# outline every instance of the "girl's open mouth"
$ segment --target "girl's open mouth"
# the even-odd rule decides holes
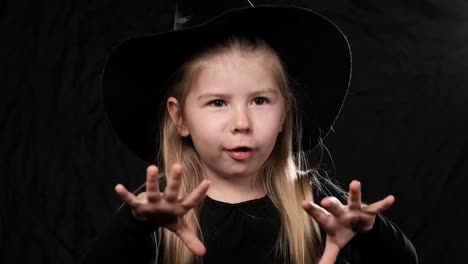
[[[245,147],[238,147],[240,148],[236,148],[228,150],[228,154],[234,159],[239,160],[243,160],[247,159],[251,156],[252,152],[252,149]]]

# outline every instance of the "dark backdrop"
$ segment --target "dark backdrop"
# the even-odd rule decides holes
[[[134,189],[144,181],[146,164],[125,148],[114,135],[105,117],[100,99],[100,86],[102,67],[111,50],[121,41],[131,36],[171,29],[173,6],[171,1],[143,0],[33,1],[4,0],[0,2],[0,187],[0,254],[0,263],[75,263],[120,203],[112,189],[118,181]],[[386,214],[403,229],[414,243],[422,263],[456,263],[468,251],[467,232],[463,218],[468,211],[466,186],[468,173],[468,1],[399,0],[387,1],[358,0],[354,1],[329,1],[302,1],[302,5],[310,7],[334,20],[348,36],[353,53],[353,77],[349,95],[342,112],[326,142],[334,161],[327,159],[323,165],[346,186],[352,178],[363,182],[363,199],[373,201],[391,193],[397,197],[396,203]]]

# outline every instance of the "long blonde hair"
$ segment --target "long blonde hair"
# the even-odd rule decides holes
[[[312,200],[312,187],[304,156],[300,147],[301,135],[300,119],[297,114],[294,96],[288,82],[288,78],[280,59],[276,53],[265,41],[255,38],[232,36],[227,39],[200,52],[191,58],[180,68],[173,81],[172,88],[169,95],[175,97],[183,108],[188,89],[199,71],[203,68],[203,62],[212,56],[240,52],[262,55],[271,67],[285,102],[286,115],[282,131],[278,136],[275,146],[270,156],[261,168],[255,181],[256,185],[264,188],[280,215],[281,225],[276,244],[277,255],[284,257],[284,262],[311,264],[318,263],[321,240],[318,225],[300,206],[302,200]],[[189,137],[181,138],[166,109],[162,124],[160,161],[164,166],[164,173],[169,176],[169,170],[174,163],[182,163],[184,176],[180,189],[180,197],[188,195],[204,178],[201,161]],[[156,245],[158,249],[163,251],[164,263],[178,263],[185,264],[201,262],[201,258],[194,256],[175,234],[167,230],[160,229]],[[199,211],[197,207],[190,211],[184,217],[190,228],[203,240],[198,219]],[[293,155],[293,145],[296,145],[297,155]],[[296,131],[295,139],[293,143],[293,131]],[[164,246],[160,247],[162,240]]]

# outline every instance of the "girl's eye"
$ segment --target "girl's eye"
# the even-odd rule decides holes
[[[262,105],[268,102],[268,100],[264,97],[258,97],[254,98],[253,102],[257,105]]]
[[[225,105],[225,101],[221,99],[215,99],[217,100],[213,100],[209,102],[209,105],[212,106],[217,107],[221,107]]]

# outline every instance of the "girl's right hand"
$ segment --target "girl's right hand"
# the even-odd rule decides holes
[[[182,168],[181,164],[175,164],[172,168],[171,174],[167,180],[167,185],[164,192],[160,192],[159,185],[158,168],[153,165],[148,166],[147,173],[146,191],[136,196],[130,192],[121,184],[116,185],[115,190],[120,199],[129,205],[135,218],[142,221],[153,222],[175,233],[183,242],[191,252],[198,256],[203,256],[206,251],[205,247],[193,231],[189,229],[183,217],[186,213],[197,205],[205,196],[210,184],[209,180],[203,180],[197,188],[186,197],[179,198],[179,189],[181,184]]]

